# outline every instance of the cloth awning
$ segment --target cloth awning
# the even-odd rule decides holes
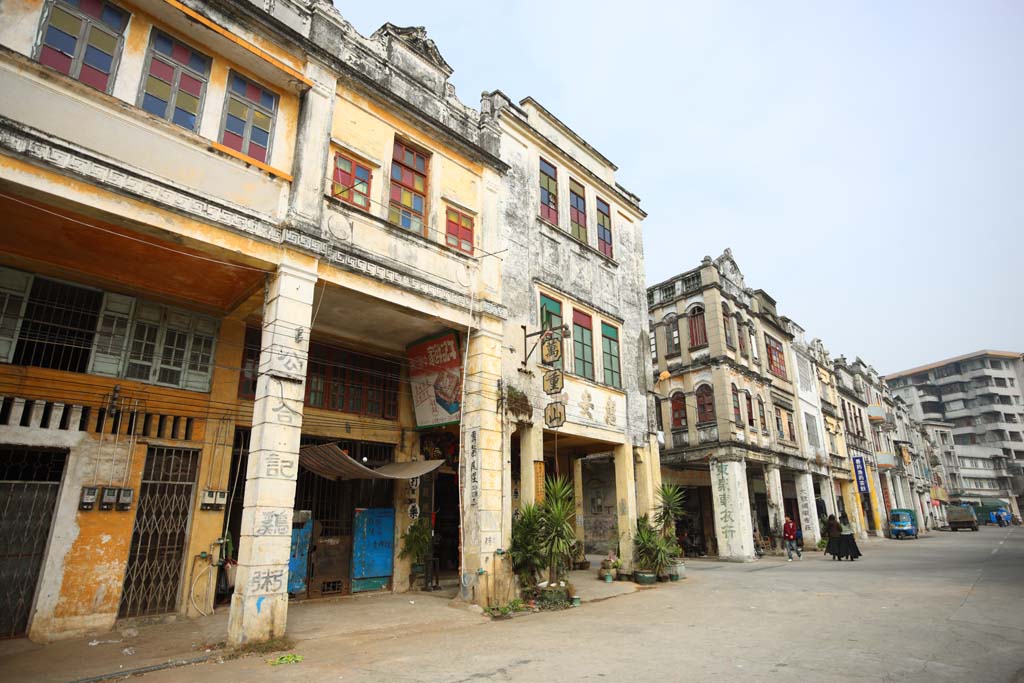
[[[332,480],[371,479],[412,479],[432,472],[444,464],[445,460],[432,460],[396,463],[389,463],[375,469],[366,467],[353,458],[336,443],[302,446],[299,455],[299,464],[309,470],[322,477]]]

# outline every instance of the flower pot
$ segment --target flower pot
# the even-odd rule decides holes
[[[604,576],[604,582],[609,583],[613,582],[614,578],[613,577],[610,573],[606,573]]]
[[[579,607],[581,603],[581,599],[579,596],[575,595],[571,597],[571,603],[573,607]]]
[[[672,581],[677,581],[685,577],[685,565],[682,558],[675,558],[666,566],[666,570],[669,576]]]
[[[620,570],[615,578],[620,581],[633,581],[633,575],[627,572],[623,572]]]
[[[634,579],[637,584],[642,585],[654,585],[657,580],[657,577],[655,573],[651,571],[641,570],[634,571]]]

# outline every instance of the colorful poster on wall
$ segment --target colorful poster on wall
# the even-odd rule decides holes
[[[869,493],[869,488],[864,464],[863,457],[859,456],[852,457],[857,484],[858,493]]]
[[[410,366],[410,379],[417,427],[423,428],[458,423],[461,416],[461,360],[458,334],[452,330],[444,333],[420,340],[406,347]]]

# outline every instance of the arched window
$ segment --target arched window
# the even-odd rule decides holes
[[[675,314],[665,319],[666,331],[666,356],[673,356],[680,354],[680,337],[678,321]]]
[[[760,425],[762,432],[767,433],[767,427],[765,407],[764,402],[762,398],[758,397],[758,409]]]
[[[705,311],[703,307],[697,306],[690,311],[688,316],[689,324],[689,349],[695,349],[704,348],[707,344],[707,337],[705,317]]]
[[[731,386],[732,399],[734,416],[734,420],[737,425],[742,425],[742,418],[740,402],[738,389],[734,383]]]
[[[750,343],[750,348],[753,361],[759,364],[760,360],[755,330],[753,324],[748,325],[748,332]]]
[[[671,424],[673,430],[685,430],[687,427],[687,422],[685,398],[682,393],[676,393],[671,398]]]
[[[722,317],[724,329],[724,337],[726,345],[730,348],[735,348],[733,333],[732,328],[733,322],[727,305],[723,303],[722,310]]]
[[[736,323],[737,327],[737,335],[739,350],[740,354],[744,357],[748,357],[749,354],[748,349],[748,334],[742,321],[737,315]]]
[[[748,424],[751,428],[755,427],[755,419],[753,409],[752,399],[751,395],[749,391],[745,392],[747,415],[747,420]]]
[[[713,390],[710,385],[705,384],[698,388],[696,392],[698,423],[706,423],[715,421],[715,411]]]

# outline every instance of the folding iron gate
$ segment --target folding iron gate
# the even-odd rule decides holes
[[[26,633],[56,505],[67,452],[32,448],[1,448],[0,453],[0,638],[17,637]]]
[[[176,610],[184,566],[192,504],[200,460],[201,450],[149,447],[142,477],[135,523],[119,612],[119,617],[133,617],[167,613]]]

